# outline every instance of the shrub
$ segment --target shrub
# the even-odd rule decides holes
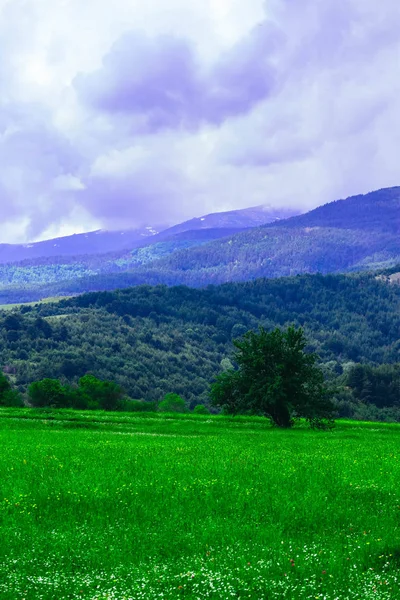
[[[15,407],[19,407],[23,406],[23,401],[21,395],[18,390],[11,389],[11,385],[7,378],[0,372],[0,406]]]
[[[188,409],[184,400],[184,399],[177,394],[173,393],[167,393],[159,405],[159,411],[164,412],[168,412],[183,413],[188,412]]]
[[[134,400],[127,398],[120,402],[119,406],[119,410],[129,412],[156,412],[158,408],[158,404],[155,402],[136,400]]]
[[[207,407],[203,404],[199,404],[194,407],[193,412],[195,414],[199,414],[206,415],[210,414],[210,412]]]
[[[68,386],[63,386],[59,380],[47,378],[31,384],[28,389],[28,396],[31,404],[35,407],[42,407],[53,406],[57,408],[65,407],[69,407],[69,390]]]
[[[98,408],[109,411],[118,409],[124,395],[122,388],[114,382],[101,380],[92,375],[86,375],[79,380],[79,391],[87,398],[88,408]]]

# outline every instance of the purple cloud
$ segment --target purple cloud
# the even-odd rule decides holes
[[[196,78],[196,63],[191,47],[186,41],[170,36],[162,36],[153,40],[140,33],[128,33],[116,42],[104,59],[102,69],[89,75],[78,75],[75,81],[75,85],[81,98],[89,105],[104,112],[124,114],[128,113],[147,114],[150,128],[169,127],[178,126],[188,118],[188,106],[195,103],[199,88],[199,83]]]
[[[194,128],[206,123],[219,124],[229,117],[246,113],[257,103],[266,98],[273,88],[275,78],[271,58],[277,42],[277,33],[271,25],[265,24],[258,27],[245,38],[226,52],[209,68],[202,67],[191,45],[186,40],[170,36],[160,36],[152,40],[140,33],[132,32],[123,36],[104,58],[102,67],[94,73],[76,76],[75,86],[79,96],[88,106],[112,115],[139,116],[145,120],[140,122],[144,131],[155,132],[164,128]]]
[[[112,4],[97,0],[58,2],[51,0],[12,0],[0,13],[0,50],[4,59],[0,64],[0,241],[31,238],[66,229],[125,227],[180,220],[210,212],[261,204],[314,206],[322,202],[400,183],[397,158],[400,136],[398,58],[399,54],[400,4],[397,0],[386,0],[384,7],[373,0],[301,0],[276,0],[262,4],[262,0],[231,0],[229,14],[224,14],[224,4],[192,0],[169,0],[168,7],[160,0],[115,0]]]
[[[203,107],[205,117],[209,122],[219,124],[229,117],[237,115],[245,115],[258,103],[264,100],[275,91],[276,77],[276,72],[272,64],[272,59],[279,43],[284,41],[283,35],[273,26],[269,22],[264,22],[251,31],[245,38],[236,44],[218,60],[204,81],[204,89],[208,91],[204,93]]]
[[[54,186],[55,181],[70,174],[79,172],[80,161],[77,149],[72,146],[65,136],[52,125],[48,113],[39,106],[26,104],[14,106],[2,106],[0,110],[0,161],[1,166],[0,177],[0,187],[2,202],[3,222],[22,214],[29,222],[26,232],[27,238],[33,238],[40,234],[49,224],[62,220],[73,208],[74,198]],[[4,198],[9,198],[5,204]]]

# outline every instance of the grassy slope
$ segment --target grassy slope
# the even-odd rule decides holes
[[[33,307],[39,304],[45,304],[56,303],[69,298],[70,297],[64,296],[57,297],[51,297],[45,298],[39,301],[25,303],[5,304],[0,304],[0,310],[10,311],[23,306],[29,306]]]
[[[0,457],[1,496],[0,501],[0,597],[5,600],[23,598],[27,600],[79,598],[91,599],[216,598],[337,599],[399,598],[398,575],[400,539],[399,448],[400,426],[340,423],[334,432],[313,432],[301,428],[288,432],[268,428],[263,419],[116,415],[4,410],[0,411],[0,442],[5,450]]]

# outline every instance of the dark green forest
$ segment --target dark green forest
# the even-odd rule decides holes
[[[361,418],[378,418],[378,412],[386,418],[397,418],[399,402],[396,386],[400,376],[388,377],[387,373],[398,373],[400,360],[400,287],[370,274],[346,275],[305,275],[272,280],[262,279],[245,283],[231,283],[199,290],[186,287],[144,286],[110,292],[91,293],[54,303],[25,306],[0,313],[0,366],[16,387],[23,393],[33,381],[50,378],[72,383],[89,373],[103,380],[116,381],[131,399],[158,401],[170,392],[180,394],[190,407],[208,402],[210,384],[218,373],[231,366],[232,340],[261,326],[269,330],[291,324],[303,327],[308,340],[308,350],[317,352],[327,379],[334,388],[339,414]],[[363,377],[354,377],[354,370],[363,369]]]

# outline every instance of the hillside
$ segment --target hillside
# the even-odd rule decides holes
[[[210,214],[184,222],[169,228],[161,225],[144,227],[132,230],[109,231],[101,230],[68,236],[27,244],[0,244],[0,264],[25,262],[52,258],[59,263],[62,257],[68,258],[69,262],[80,260],[82,256],[105,255],[112,253],[122,253],[130,249],[158,243],[168,240],[176,240],[178,248],[180,241],[187,239],[196,240],[203,242],[234,234],[248,228],[280,220],[300,213],[294,209],[277,209],[270,207],[253,207],[251,208]]]
[[[4,264],[36,259],[40,258],[59,257],[69,257],[119,251],[131,247],[142,244],[144,239],[147,240],[159,232],[151,227],[141,229],[118,231],[113,232],[100,230],[86,233],[72,235],[29,244],[0,244],[0,264]]]
[[[146,245],[106,255],[85,256],[34,261],[4,266],[0,271],[0,303],[7,303],[35,300],[56,295],[72,295],[88,291],[109,290],[142,284],[187,285],[197,287],[234,281],[245,281],[263,277],[271,278],[306,273],[340,273],[391,268],[400,262],[400,239],[397,232],[400,221],[400,188],[396,187],[330,203],[305,214],[258,227],[243,230],[224,228],[196,229],[170,235],[170,229],[153,236]]]
[[[201,290],[184,287],[142,286],[121,291],[92,293],[53,304],[41,304],[35,307],[26,306],[0,314],[0,365],[23,390],[32,381],[46,377],[75,379],[89,371],[101,378],[117,380],[134,399],[158,400],[167,392],[178,392],[192,405],[206,401],[210,382],[219,371],[229,365],[228,359],[232,350],[232,339],[260,325],[270,328],[294,323],[303,326],[310,341],[310,349],[318,351],[327,374],[337,376],[345,372],[351,362],[381,365],[400,362],[400,287],[391,285],[370,275],[355,274],[332,276],[308,275],[272,280],[263,279],[246,283],[233,283]]]
[[[367,231],[381,231],[391,233],[397,233],[400,229],[400,186],[378,190],[364,195],[359,195],[325,204],[305,214],[296,216],[286,221],[284,227],[327,227]]]
[[[27,245],[0,245],[0,302],[7,303],[39,299],[48,295],[49,286],[54,287],[56,295],[61,287],[72,287],[75,293],[82,288],[81,278],[96,278],[93,289],[89,283],[82,291],[113,288],[113,284],[107,281],[110,274],[112,280],[119,274],[123,274],[163,259],[180,250],[187,250],[229,236],[233,236],[261,223],[276,222],[280,219],[296,213],[293,209],[276,209],[265,207],[256,207],[247,209],[212,214],[185,222],[159,232],[149,227],[139,230],[131,230],[111,232],[99,231],[65,237]],[[145,270],[140,279],[140,283],[147,283]]]
[[[208,282],[240,281],[261,277],[277,277],[303,273],[332,273],[391,267],[400,261],[400,240],[398,236],[400,225],[400,188],[397,187],[330,203],[307,213],[274,224],[252,229],[230,237],[215,241],[204,246],[180,251],[153,265],[154,275],[175,274],[177,282],[192,285],[203,285]]]
[[[35,300],[57,295],[72,295],[90,291],[109,290],[144,284],[188,285],[192,287],[203,287],[211,284],[220,284],[231,281],[247,281],[262,277],[272,278],[307,273],[335,273],[382,269],[394,266],[400,262],[400,240],[398,236],[386,233],[334,228],[296,229],[283,227],[276,228],[265,227],[247,230],[241,234],[200,245],[185,243],[186,247],[172,252],[168,243],[151,246],[136,250],[110,264],[103,263],[97,273],[78,263],[68,266],[60,265],[56,271],[50,264],[48,284],[42,284],[46,270],[37,267],[37,284],[32,284],[36,269],[12,270],[14,283],[0,287],[0,301],[4,303]],[[21,284],[16,283],[18,277],[23,280],[28,275],[27,283]],[[81,269],[77,278],[76,268]]]

